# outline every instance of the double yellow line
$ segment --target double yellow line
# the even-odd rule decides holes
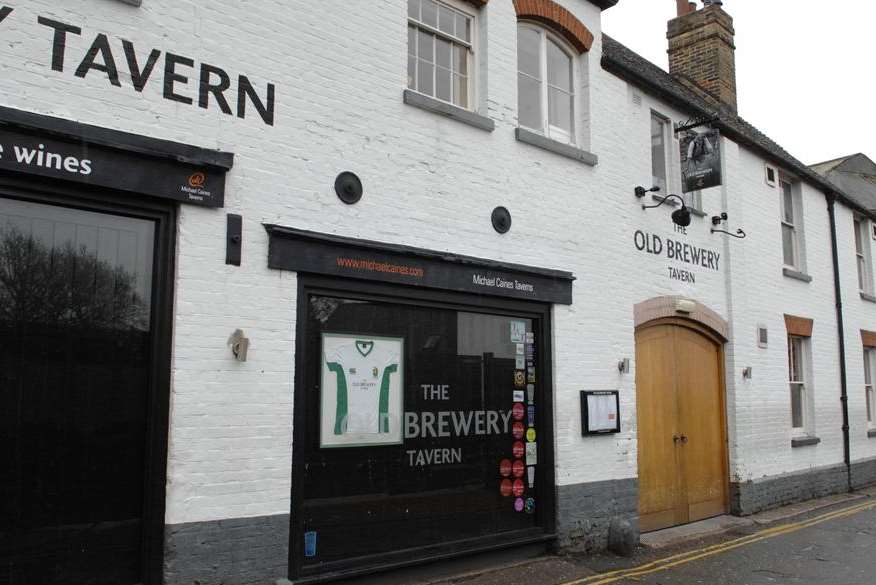
[[[818,516],[805,521],[777,526],[743,537],[716,545],[682,553],[655,561],[635,568],[618,570],[560,584],[561,585],[605,585],[627,579],[635,578],[667,570],[674,567],[719,554],[763,540],[791,533],[832,520],[856,514],[867,510],[876,509],[876,502],[871,500],[867,502]]]

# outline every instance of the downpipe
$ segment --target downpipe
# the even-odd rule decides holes
[[[835,294],[835,302],[839,343],[841,398],[843,421],[843,436],[844,462],[846,467],[849,492],[853,491],[851,472],[850,447],[850,431],[848,399],[845,339],[841,285],[836,224],[835,205],[836,195],[828,192],[826,196],[829,215]]]

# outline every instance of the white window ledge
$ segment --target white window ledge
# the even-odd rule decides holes
[[[805,273],[789,268],[783,268],[783,274],[785,277],[797,280],[808,283],[812,282],[813,278],[809,275]]]
[[[821,439],[817,437],[801,437],[797,438],[793,438],[791,444],[792,448],[798,448],[810,446],[814,446],[820,443]]]
[[[876,296],[869,294],[865,292],[861,291],[860,294],[860,298],[863,300],[870,302],[876,303]]]
[[[594,154],[569,144],[563,143],[549,138],[541,134],[518,127],[515,131],[516,139],[521,142],[546,150],[577,161],[590,166],[596,166],[598,163],[598,157]]]
[[[471,126],[491,132],[495,129],[495,122],[490,118],[420,93],[406,88],[403,95],[403,103],[453,119]]]

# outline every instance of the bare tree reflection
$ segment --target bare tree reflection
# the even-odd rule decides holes
[[[148,307],[136,290],[136,276],[119,267],[99,259],[83,246],[77,249],[69,242],[63,247],[49,247],[34,237],[13,229],[0,233],[0,322],[23,324],[29,322],[60,326],[148,330]]]

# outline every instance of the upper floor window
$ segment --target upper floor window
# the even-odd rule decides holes
[[[784,178],[780,180],[781,196],[783,258],[785,266],[796,269],[802,270],[799,221],[799,209],[791,182]]]
[[[408,88],[465,109],[471,109],[472,97],[472,69],[474,46],[473,42],[474,16],[460,8],[449,3],[432,0],[408,0]]]
[[[859,289],[861,292],[868,293],[872,292],[872,273],[868,242],[869,242],[869,228],[868,223],[864,219],[856,217],[853,224],[854,232],[856,258]]]
[[[544,29],[521,22],[518,27],[518,118],[520,126],[543,134],[553,139],[568,143],[575,143],[575,89],[574,54],[560,39]]]
[[[668,183],[667,178],[668,174],[667,170],[669,135],[669,121],[664,117],[652,111],[651,116],[651,151],[652,173],[652,186],[660,187],[660,194],[667,195]]]

